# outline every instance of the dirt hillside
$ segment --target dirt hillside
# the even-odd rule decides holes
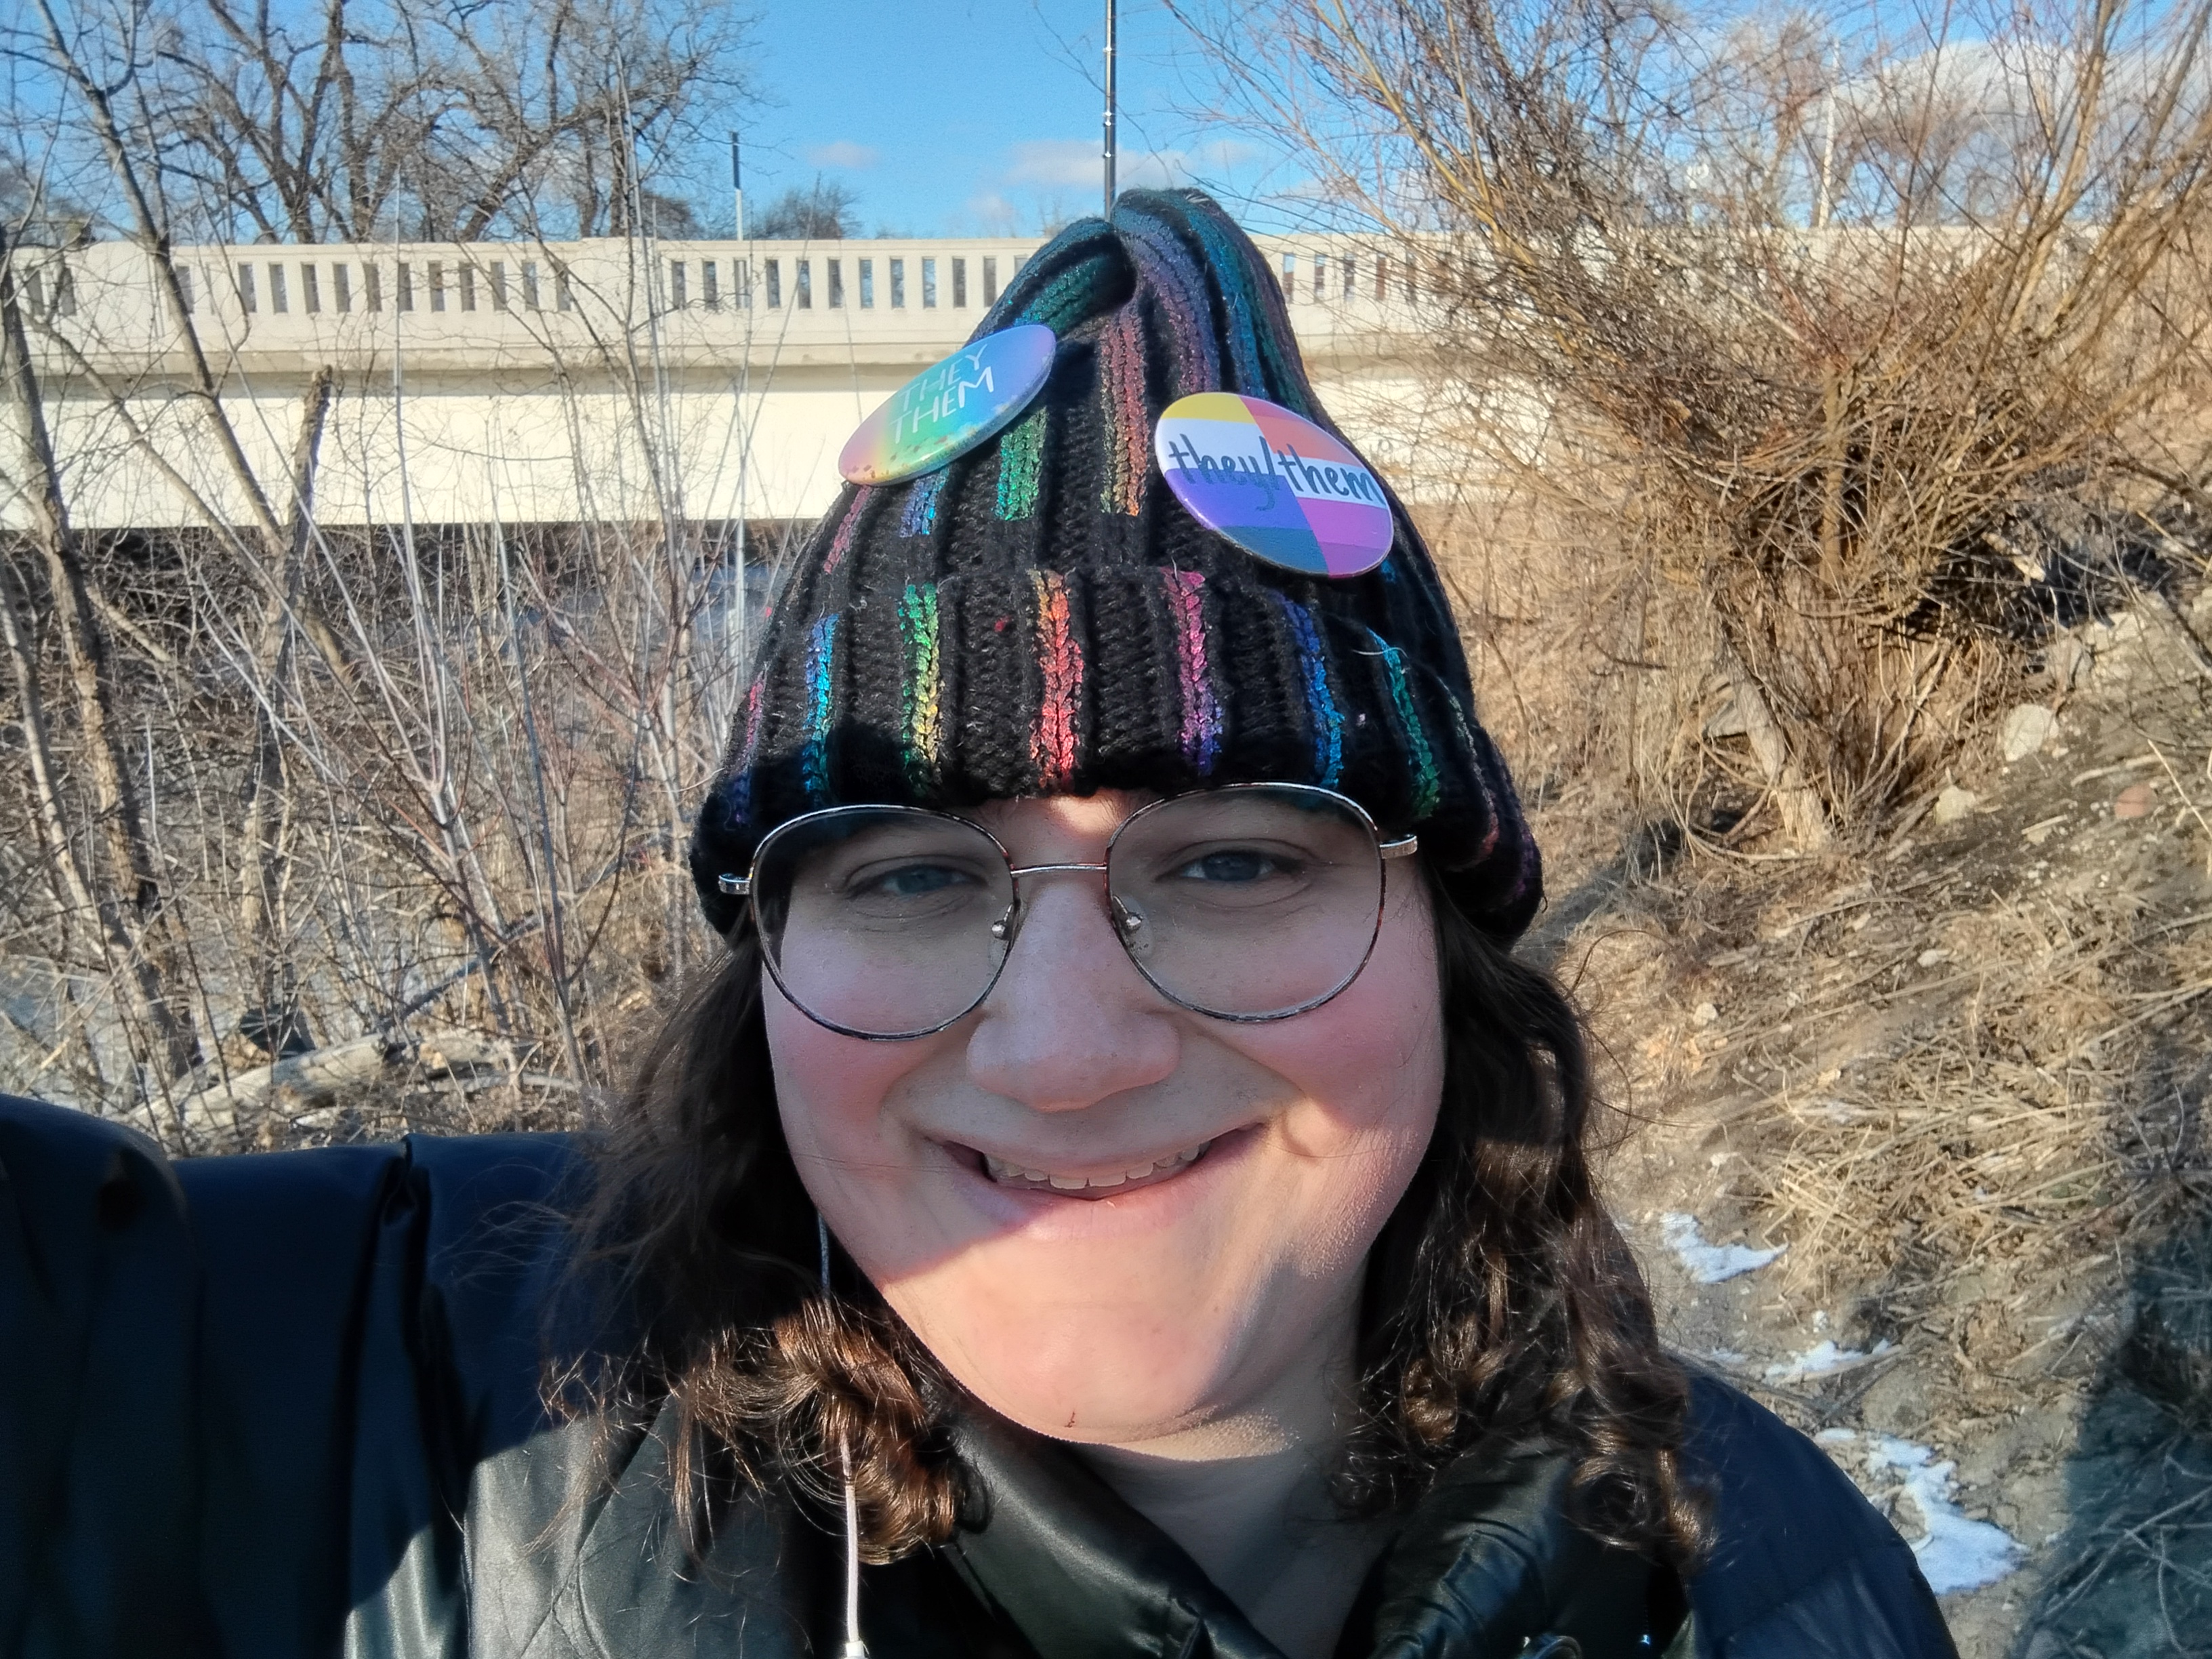
[[[1915,1541],[1968,1659],[2212,1653],[2212,1166],[2203,1117],[2212,1084],[2212,689],[2202,653],[2212,597],[2191,610],[2138,612],[2075,629],[2045,652],[2039,700],[2011,711],[1958,775],[1884,847],[1838,858],[1722,857],[1662,826],[1620,827],[1571,788],[1544,803],[1539,823],[1553,898],[1534,943],[1589,1009],[1603,1047],[1602,1075],[1626,1122],[1608,1177],[1679,1346],[1815,1436]]]

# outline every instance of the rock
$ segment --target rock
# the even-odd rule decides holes
[[[1939,947],[1931,947],[1920,952],[1917,958],[1917,964],[1923,968],[1932,967],[1949,959],[1951,954],[1948,950]]]
[[[2133,611],[2123,611],[2079,630],[2095,657],[2095,674],[2100,682],[2124,684],[2142,672],[2148,665],[2148,631],[2143,617]]]
[[[1966,817],[1979,803],[1979,795],[1953,785],[1944,788],[1936,799],[1932,814],[1935,822],[1941,825],[1956,823]]]
[[[2004,715],[2000,735],[2001,751],[2005,763],[2011,763],[2039,752],[2056,732],[2058,720],[2051,709],[2041,704],[2026,703],[2014,707]]]
[[[1705,1001],[1697,1006],[1692,1013],[1692,1024],[1699,1028],[1708,1027],[1718,1021],[1719,1014],[1716,1005],[1710,1001]]]
[[[2138,781],[2124,788],[2115,799],[2112,809],[2115,818],[2122,820],[2139,819],[2147,817],[2152,809],[2153,795],[2150,783]]]
[[[1943,1300],[1947,1305],[1954,1307],[1967,1307],[1981,1302],[1988,1293],[1986,1282],[1982,1274],[1970,1271],[1958,1274],[1944,1290]]]

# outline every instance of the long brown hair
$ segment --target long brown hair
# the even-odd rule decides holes
[[[1544,1436],[1574,1458],[1576,1520],[1599,1536],[1685,1565],[1697,1556],[1704,1523],[1678,1457],[1687,1408],[1687,1377],[1660,1346],[1649,1295],[1629,1250],[1595,1195],[1590,1162],[1597,1117],[1583,1031],[1572,1006],[1549,975],[1498,949],[1432,880],[1447,1051],[1441,1110],[1431,1146],[1370,1255],[1360,1324],[1361,1418],[1338,1474],[1339,1498],[1352,1511],[1378,1511],[1418,1494],[1442,1464],[1489,1437]],[[741,923],[719,970],[666,1024],[600,1149],[599,1179],[580,1223],[581,1274],[623,1336],[550,1385],[555,1404],[592,1413],[610,1435],[665,1413],[680,1516],[697,1539],[731,1482],[780,1485],[808,1502],[830,1503],[849,1455],[870,1559],[889,1559],[950,1534],[964,1509],[961,1474],[948,1435],[958,1388],[849,1263],[838,1258],[834,1296],[819,1291],[817,1222],[782,1137],[762,1013],[757,944]]]

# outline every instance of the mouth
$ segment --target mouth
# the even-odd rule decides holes
[[[1096,1200],[1117,1196],[1174,1179],[1198,1164],[1216,1146],[1218,1137],[1157,1159],[1127,1164],[1120,1168],[1057,1170],[1029,1166],[966,1148],[981,1174],[995,1186],[1008,1189],[1053,1194],[1066,1198]]]

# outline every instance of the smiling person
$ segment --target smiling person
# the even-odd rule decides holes
[[[850,485],[790,568],[691,854],[703,906],[729,948],[601,1133],[440,1140],[179,1164],[115,1127],[17,1102],[0,1120],[0,1651],[62,1655],[1031,1656],[1036,1659],[1487,1659],[1487,1656],[1944,1656],[1951,1644],[1909,1550],[1808,1441],[1663,1350],[1635,1263],[1593,1188],[1589,1066],[1571,1007],[1512,947],[1540,902],[1540,866],[1504,765],[1480,726],[1442,584],[1409,520],[1327,421],[1261,255],[1212,202],[1136,192],[1031,258],[958,362],[957,414],[865,428],[845,456]]]

